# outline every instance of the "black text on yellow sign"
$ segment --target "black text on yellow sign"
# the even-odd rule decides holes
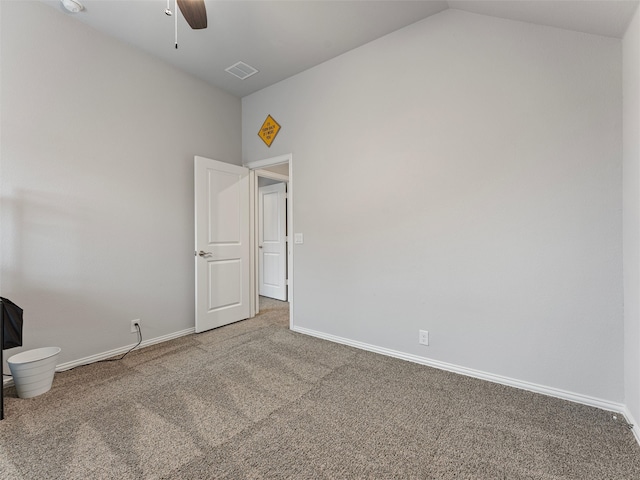
[[[269,114],[258,132],[258,135],[264,142],[269,148],[277,135],[281,127]]]

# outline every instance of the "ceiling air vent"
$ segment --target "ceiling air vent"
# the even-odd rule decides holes
[[[245,63],[240,61],[229,67],[224,70],[229,73],[243,80],[259,72],[258,70]]]

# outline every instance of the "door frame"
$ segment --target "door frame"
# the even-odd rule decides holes
[[[258,209],[258,184],[257,177],[262,176],[275,179],[284,180],[282,176],[272,172],[259,172],[262,168],[285,163],[289,164],[289,175],[287,181],[287,281],[287,295],[289,304],[290,328],[293,328],[294,310],[294,283],[293,279],[294,251],[292,239],[293,235],[293,182],[292,153],[245,163],[244,166],[250,170],[250,218],[251,226],[250,261],[251,271],[250,275],[251,287],[251,299],[250,304],[252,317],[258,313],[259,307],[258,277],[257,273],[258,263],[258,244],[257,240],[258,230],[258,219],[257,215]]]

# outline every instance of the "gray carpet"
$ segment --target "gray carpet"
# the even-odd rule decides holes
[[[263,478],[324,479],[640,479],[640,450],[631,432],[609,412],[445,372],[301,335],[288,330],[287,304],[262,298],[262,313],[256,318],[197,335],[192,335],[134,352],[120,362],[99,363],[56,374],[52,391],[32,399],[18,399],[11,388],[5,401],[6,419],[0,423],[0,479],[259,479]]]

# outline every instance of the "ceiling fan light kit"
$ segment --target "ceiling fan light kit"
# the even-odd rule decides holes
[[[75,0],[61,0],[62,5],[68,12],[73,13],[79,13],[79,12],[84,10],[83,6],[79,1]]]

